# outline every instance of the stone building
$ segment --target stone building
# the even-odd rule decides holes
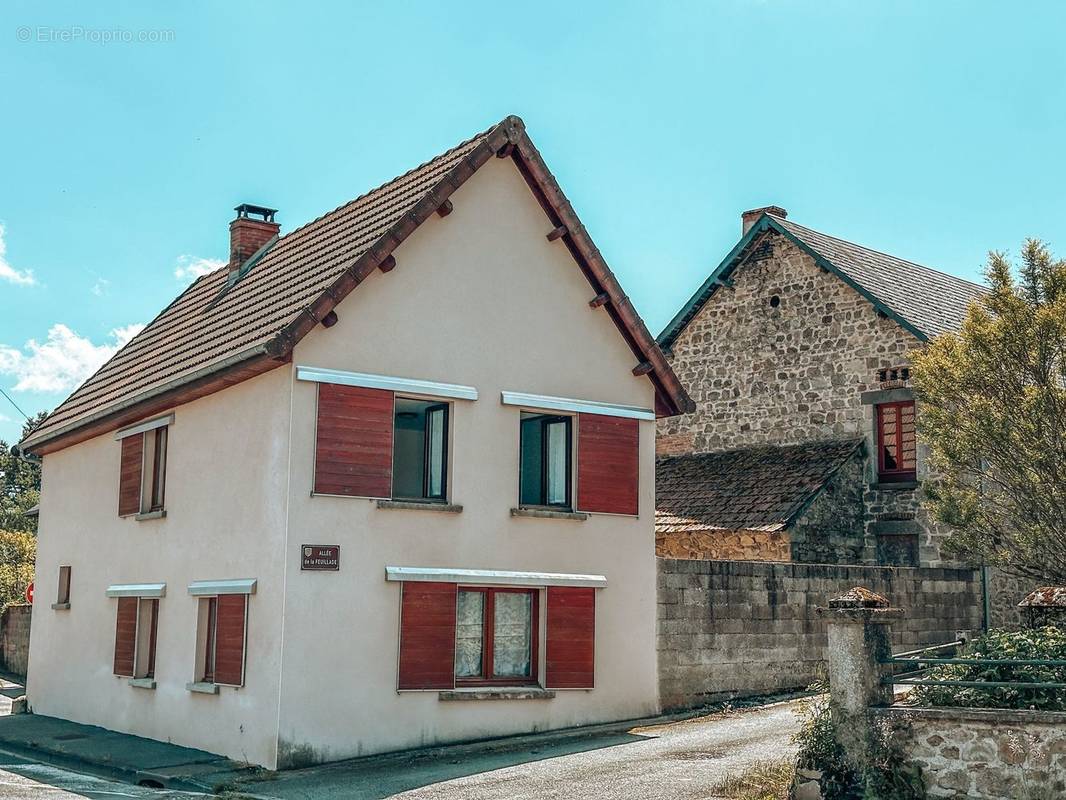
[[[925,454],[915,438],[915,405],[909,378],[909,354],[937,335],[958,329],[970,303],[987,291],[979,285],[812,230],[788,220],[785,210],[773,206],[743,213],[743,237],[659,336],[661,345],[696,404],[695,412],[658,421],[658,454],[657,551],[664,556],[944,566],[939,548],[942,532],[919,506],[921,483],[926,474]],[[730,485],[744,485],[744,493],[719,491]]]

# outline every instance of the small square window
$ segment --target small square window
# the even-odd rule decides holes
[[[520,589],[464,588],[457,593],[457,609],[455,674],[457,683],[527,684],[536,682],[538,653],[537,642],[538,590]]]
[[[449,404],[396,397],[394,415],[393,472],[393,497],[400,499],[445,501],[447,494],[447,475]]]
[[[879,479],[884,482],[903,482],[916,480],[916,453],[917,445],[915,421],[915,405],[913,401],[877,405],[877,419],[878,467]]]
[[[70,590],[71,566],[60,566],[59,571],[59,577],[57,597],[56,605],[69,605],[70,599]]]
[[[565,416],[537,414],[522,412],[520,422],[520,505],[528,507],[539,506],[570,509],[572,502],[571,479],[572,447],[572,418]]]

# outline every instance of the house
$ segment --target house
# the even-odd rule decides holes
[[[413,747],[636,717],[657,711],[653,537],[655,420],[691,409],[690,401],[517,118],[511,118],[342,207],[282,236],[273,209],[243,204],[231,224],[230,264],[197,280],[55,411],[22,445],[44,459],[28,701],[34,712],[197,747],[268,767],[287,767]]]
[[[659,421],[657,550],[661,556],[799,561],[848,564],[943,565],[949,562],[939,551],[944,531],[919,506],[921,483],[927,472],[926,454],[915,437],[916,406],[910,384],[909,355],[935,336],[958,329],[970,304],[987,290],[977,284],[813,230],[788,219],[786,210],[772,205],[742,214],[742,238],[657,338],[697,406],[694,412]]]

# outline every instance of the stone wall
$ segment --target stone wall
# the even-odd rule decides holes
[[[988,709],[911,709],[898,707],[871,710],[876,721],[885,723],[908,760],[921,766],[929,797],[974,798],[978,800],[1041,800],[1066,796],[1066,713]]]
[[[6,672],[25,677],[27,670],[32,605],[13,605],[7,607],[0,617],[0,658],[2,658],[2,669]]]
[[[811,504],[793,524],[789,530],[791,541],[791,561],[814,563],[874,564],[874,549],[865,535],[864,484],[863,480],[864,458],[859,452],[839,469]]]
[[[906,617],[893,627],[893,644],[898,650],[951,641],[959,630],[979,631],[983,625],[980,572],[967,570],[727,561],[658,559],[658,651],[660,698],[665,709],[691,707],[731,698],[780,692],[805,687],[821,676],[826,658],[826,623],[816,617],[814,609],[856,585],[878,592],[906,611]]]
[[[867,420],[860,398],[862,392],[880,388],[877,370],[906,364],[908,353],[921,342],[892,320],[880,316],[870,302],[836,276],[821,270],[807,254],[782,236],[774,234],[769,258],[745,263],[732,273],[733,289],[719,288],[671,346],[670,362],[697,405],[693,414],[659,420],[658,428],[666,447],[676,453],[688,445],[692,452],[719,451],[766,444],[781,445],[867,434]]]
[[[777,561],[789,561],[793,557],[789,533],[781,531],[735,531],[717,530],[713,531],[691,531],[663,533],[656,532],[656,555],[665,558],[691,559]]]
[[[1008,574],[997,568],[988,568],[986,572],[988,585],[990,627],[1017,629],[1024,625],[1024,617],[1017,604],[1028,594],[1041,586],[1039,581],[1029,578],[1023,578]]]

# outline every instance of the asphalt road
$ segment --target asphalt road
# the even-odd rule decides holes
[[[290,800],[385,800],[543,800],[547,798],[594,800],[710,800],[717,796],[711,789],[733,774],[739,774],[756,762],[782,759],[796,752],[790,738],[799,726],[792,702],[631,730],[627,732],[558,741],[541,741],[523,749],[489,750],[459,756],[445,753],[425,758],[396,757],[337,764],[280,774],[275,780],[241,786],[242,795]]]
[[[622,731],[566,737],[536,736],[524,742],[454,748],[345,762],[278,774],[267,780],[242,784],[230,797],[251,800],[386,800],[542,800],[553,798],[592,800],[712,800],[718,796],[712,789],[731,775],[742,773],[755,762],[778,760],[796,752],[790,738],[798,727],[794,701]],[[4,800],[53,800],[73,798],[96,800],[204,800],[205,795],[140,787],[38,763],[0,749],[0,797]]]

